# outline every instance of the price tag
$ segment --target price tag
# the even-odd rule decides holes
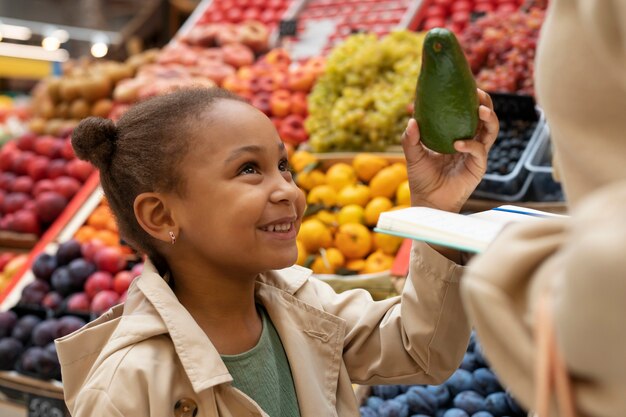
[[[28,397],[28,412],[27,417],[71,417],[63,400],[44,397],[30,394]]]

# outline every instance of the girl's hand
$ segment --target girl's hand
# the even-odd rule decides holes
[[[408,176],[411,193],[411,202],[413,206],[425,206],[453,212],[459,212],[464,204],[481,180],[486,171],[488,151],[495,141],[499,130],[499,123],[490,96],[482,90],[477,89],[480,101],[479,112],[480,123],[476,137],[472,140],[458,140],[453,144],[458,153],[452,154],[439,154],[428,149],[421,144],[418,127],[415,119],[410,119],[402,138],[402,145],[407,162]]]

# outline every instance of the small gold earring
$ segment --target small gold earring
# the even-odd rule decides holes
[[[169,235],[171,239],[171,243],[172,245],[176,243],[176,238],[175,234],[171,231],[169,231]]]

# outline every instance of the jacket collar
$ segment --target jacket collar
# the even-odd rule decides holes
[[[317,369],[316,372],[328,373],[330,370],[335,376],[326,375],[324,379],[336,381],[341,355],[337,358],[337,350],[341,351],[341,342],[343,335],[343,321],[337,317],[299,301],[294,295],[306,282],[312,273],[309,269],[296,266],[286,269],[268,272],[257,277],[256,297],[266,308],[270,317],[280,336],[291,365],[296,390],[302,393],[305,385],[310,381],[297,371],[294,365],[308,360],[307,355],[318,349],[320,341],[324,343],[331,342],[325,348],[329,356],[333,357],[337,363],[333,369]],[[182,306],[169,286],[150,261],[146,261],[142,275],[136,281],[137,287],[150,303],[163,322],[165,332],[169,333],[176,352],[195,392],[200,392],[219,384],[232,381],[232,378],[214,346],[186,309]],[[315,346],[302,349],[307,343]],[[335,390],[328,386],[330,392],[334,394]],[[316,369],[306,369],[306,374]]]

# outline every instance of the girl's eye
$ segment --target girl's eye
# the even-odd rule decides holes
[[[287,159],[284,159],[279,162],[279,170],[282,171],[291,171],[291,168],[289,163]]]
[[[246,163],[241,167],[239,171],[239,175],[244,175],[255,174],[259,173],[257,165],[253,163]]]

